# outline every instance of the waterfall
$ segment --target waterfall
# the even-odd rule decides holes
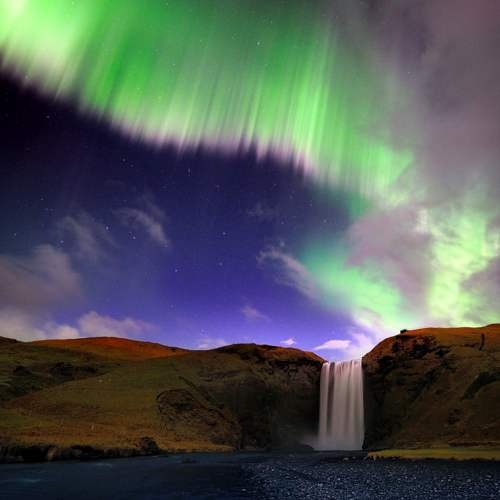
[[[321,450],[358,450],[362,449],[364,438],[363,376],[361,358],[355,360],[332,363],[324,363],[321,370],[320,391],[320,404],[318,442],[317,448]]]

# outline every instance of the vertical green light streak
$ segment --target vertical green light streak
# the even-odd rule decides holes
[[[102,116],[131,135],[157,143],[172,142],[183,148],[200,144],[230,151],[254,145],[261,155],[270,153],[292,162],[322,183],[330,183],[372,197],[380,196],[405,169],[411,160],[410,153],[397,151],[372,131],[382,127],[384,109],[380,101],[384,84],[363,54],[342,46],[334,34],[335,27],[324,13],[327,2],[318,2],[314,9],[307,1],[259,3],[247,0],[187,0],[170,2],[129,0],[90,0],[71,2],[64,0],[6,0],[0,6],[0,46],[4,67],[12,69],[22,78],[49,93],[75,99],[83,109]]]

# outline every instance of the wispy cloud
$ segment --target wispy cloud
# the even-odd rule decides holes
[[[372,336],[365,333],[360,333],[352,332],[350,336],[351,336],[351,343],[348,349],[345,350],[348,355],[348,359],[358,358],[363,356],[373,349],[380,339]]]
[[[107,226],[97,221],[86,212],[80,212],[77,216],[65,216],[57,225],[59,231],[63,240],[68,243],[73,254],[78,258],[92,262],[98,262],[104,258],[108,248],[115,246],[113,239]]]
[[[21,257],[6,255],[0,255],[0,304],[4,307],[20,308],[30,310],[42,308],[74,298],[82,296],[81,277],[73,267],[69,255],[50,245],[40,245],[35,247],[29,256]]]
[[[65,324],[47,323],[43,329],[43,334],[44,338],[57,339],[73,339],[82,337],[81,332],[76,328],[72,326]]]
[[[366,354],[381,340],[375,336],[368,333],[362,333],[352,330],[345,332],[349,335],[350,339],[334,339],[328,340],[312,349],[318,351],[327,352],[326,357],[332,360],[338,361],[359,358]]]
[[[129,317],[118,319],[108,316],[99,314],[94,311],[90,311],[78,319],[77,324],[80,335],[86,337],[106,336],[129,337],[138,337],[140,335],[156,331],[157,327],[151,323]]]
[[[291,346],[297,344],[297,343],[294,338],[290,337],[290,338],[280,341],[280,344],[290,347]]]
[[[216,337],[211,337],[207,335],[204,335],[199,338],[197,346],[198,349],[205,350],[214,349],[229,344],[224,338]]]
[[[351,344],[351,340],[343,340],[334,339],[326,341],[324,343],[317,346],[313,349],[318,351],[321,350],[344,350],[348,348]]]
[[[313,280],[312,276],[309,272],[296,258],[277,247],[272,246],[260,252],[256,259],[261,266],[269,265],[273,267],[276,273],[274,280],[278,283],[293,288],[303,295],[311,299],[318,299],[318,292]]]
[[[59,323],[47,318],[47,315],[39,315],[21,309],[9,308],[0,309],[0,336],[10,337],[25,341],[45,339],[64,339],[88,337],[108,337],[139,338],[144,335],[158,330],[157,326],[148,322],[134,318],[128,317],[119,319],[89,311],[78,318],[74,324]]]
[[[123,207],[114,211],[115,215],[122,224],[135,230],[143,230],[149,236],[151,240],[165,250],[170,248],[171,242],[167,236],[164,226],[166,215],[156,203],[149,197],[144,197],[140,199],[141,208],[131,207]]]
[[[240,309],[240,311],[247,320],[252,321],[271,321],[269,316],[263,313],[256,308],[250,305],[251,304],[246,304],[245,306]]]
[[[0,310],[0,337],[14,338],[18,340],[25,341],[38,340],[46,338],[46,332],[42,329],[38,327],[34,321],[32,314],[26,312],[15,308],[5,308]]]

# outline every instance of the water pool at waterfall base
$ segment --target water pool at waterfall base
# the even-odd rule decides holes
[[[464,499],[468,498],[497,499],[500,488],[500,466],[499,462],[435,460],[416,461],[398,460],[374,460],[366,458],[366,453],[358,452],[349,455],[332,452],[316,452],[297,454],[248,453],[220,454],[190,454],[81,462],[65,462],[3,465],[0,469],[0,498],[34,499],[39,498],[70,498],[74,500],[87,498],[204,499],[241,499],[245,498],[266,499],[304,498],[315,499],[333,498],[338,499]]]

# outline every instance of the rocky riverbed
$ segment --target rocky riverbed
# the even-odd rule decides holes
[[[314,499],[497,499],[500,488],[500,462],[461,461],[445,461],[371,460],[363,454],[347,457],[331,453],[281,454],[240,453],[234,454],[190,454],[81,462],[68,462],[0,465],[0,498],[32,499],[37,498],[69,498],[73,500],[86,498],[209,499],[287,499],[291,498]]]
[[[328,455],[324,456],[296,457],[288,456],[250,466],[255,496],[270,499],[306,498],[311,499],[437,499],[497,499],[500,489],[500,464],[492,462],[474,462],[438,461],[376,460],[357,458],[346,459]]]

